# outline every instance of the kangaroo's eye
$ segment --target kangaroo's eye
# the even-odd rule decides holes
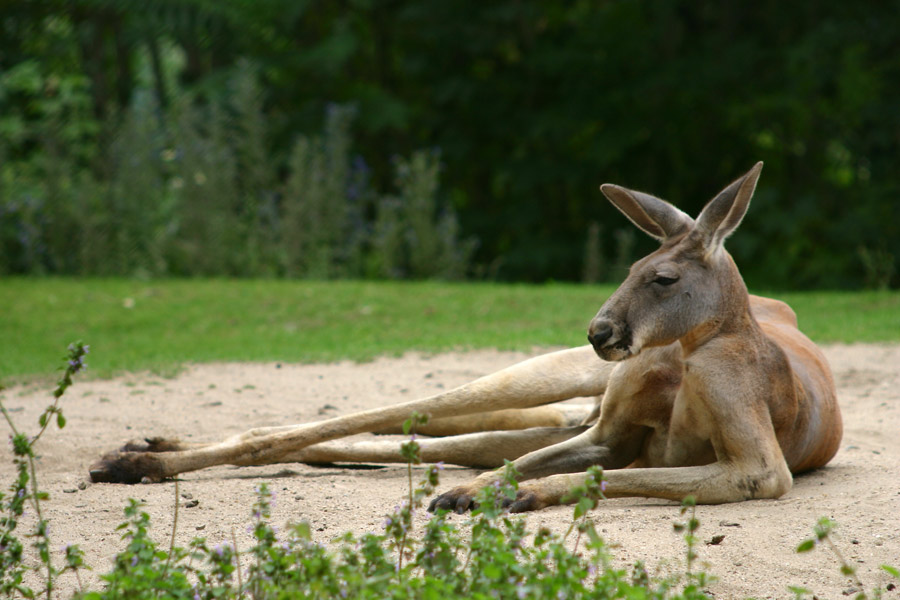
[[[664,286],[670,286],[678,281],[678,277],[673,277],[661,275],[657,275],[653,282],[659,285]]]

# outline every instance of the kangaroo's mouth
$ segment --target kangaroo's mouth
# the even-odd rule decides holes
[[[595,351],[601,359],[612,362],[624,360],[632,356],[636,353],[633,341],[632,329],[625,323],[621,328],[616,339],[607,341],[607,343],[600,347],[595,347]]]

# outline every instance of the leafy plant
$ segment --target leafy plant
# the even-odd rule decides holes
[[[829,518],[821,517],[813,528],[814,536],[803,541],[797,546],[796,551],[800,553],[812,552],[816,547],[822,546],[828,549],[838,560],[840,573],[851,580],[852,586],[849,591],[845,591],[844,595],[853,594],[854,600],[881,599],[884,590],[880,587],[873,589],[870,593],[866,593],[866,587],[860,579],[855,568],[848,562],[831,537],[837,524]],[[808,589],[792,586],[790,590],[798,600],[814,593]],[[900,581],[900,570],[893,566],[882,564],[881,569],[896,579]],[[893,589],[894,584],[890,584],[889,589]]]
[[[15,113],[0,119],[0,130],[20,132],[0,142],[0,273],[31,274],[125,275],[144,278],[172,275],[313,278],[427,278],[460,279],[466,275],[474,244],[461,239],[455,213],[440,202],[439,160],[436,154],[421,152],[395,160],[397,193],[384,193],[374,188],[365,159],[352,153],[356,141],[352,126],[357,110],[351,106],[328,104],[322,134],[298,136],[286,158],[272,153],[273,122],[264,113],[265,98],[256,68],[245,60],[229,76],[227,93],[189,93],[178,90],[165,105],[146,90],[138,90],[127,107],[99,127],[84,126],[72,134],[70,121],[80,122],[88,102],[86,86],[62,79],[59,99],[37,101],[38,119]],[[3,92],[41,94],[51,85],[33,62],[26,62],[0,77],[0,109],[3,105]],[[78,151],[83,145],[92,148],[90,156]]]
[[[35,463],[35,445],[53,422],[60,429],[65,428],[66,422],[59,401],[73,382],[72,376],[85,368],[84,357],[89,353],[89,346],[77,341],[69,346],[63,374],[53,392],[54,401],[39,416],[37,433],[31,436],[18,430],[0,399],[0,409],[12,433],[11,440],[17,477],[6,494],[0,493],[0,579],[0,591],[6,598],[18,594],[26,598],[34,598],[38,594],[24,584],[24,576],[28,568],[23,561],[23,545],[15,533],[26,506],[30,506],[37,516],[33,531],[27,535],[33,539],[32,545],[37,552],[40,564],[36,567],[43,570],[45,585],[44,592],[48,600],[52,596],[56,576],[62,572],[53,565],[48,526],[40,504],[50,496],[39,488]],[[66,567],[62,570],[79,569],[83,556],[77,547],[68,546],[66,550]]]

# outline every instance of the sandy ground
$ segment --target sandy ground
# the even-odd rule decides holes
[[[224,364],[189,367],[173,378],[136,373],[113,380],[79,381],[63,401],[68,424],[63,432],[50,431],[40,443],[39,483],[52,497],[45,505],[56,550],[71,542],[81,545],[95,574],[104,572],[121,544],[116,528],[128,497],[141,498],[152,518],[157,539],[167,541],[172,523],[174,482],[133,486],[86,483],[88,467],[100,454],[132,438],[157,435],[209,442],[251,427],[305,422],[432,394],[526,358],[525,354],[480,351],[431,356],[413,354],[361,364],[347,363],[314,365]],[[724,534],[721,544],[700,546],[701,559],[720,580],[710,588],[718,598],[787,598],[789,584],[814,589],[819,598],[842,598],[853,585],[839,574],[835,558],[822,550],[800,556],[793,551],[821,515],[839,522],[836,541],[867,586],[887,585],[891,580],[878,566],[886,562],[900,567],[900,468],[900,345],[840,345],[825,348],[838,385],[846,429],[840,452],[828,467],[797,478],[793,489],[780,500],[698,507],[702,541]],[[308,520],[320,541],[327,542],[343,531],[379,531],[384,517],[399,502],[407,487],[405,466],[353,469],[292,464],[262,467],[218,467],[181,476],[181,506],[176,543],[186,545],[194,536],[204,536],[213,544],[231,539],[233,530],[243,548],[250,545],[247,527],[256,484],[267,481],[276,493],[274,523]],[[678,518],[678,506],[665,500],[621,499],[606,501],[593,517],[622,566],[641,560],[658,573],[676,567],[684,548],[670,524]],[[50,401],[47,386],[15,387],[2,394],[18,425],[33,428],[39,413]],[[533,530],[542,524],[561,531],[571,519],[571,507],[555,507],[525,516]],[[441,489],[466,481],[476,472],[462,468],[447,468],[443,474]],[[0,452],[0,478],[11,482],[13,471],[8,446]],[[70,591],[76,583],[68,575],[60,584]],[[900,598],[900,590],[893,590],[885,598]]]

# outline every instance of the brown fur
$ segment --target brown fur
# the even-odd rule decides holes
[[[190,444],[154,439],[108,454],[90,468],[94,481],[153,481],[217,464],[251,465],[281,462],[402,461],[397,444],[381,441],[351,444],[329,441],[357,433],[395,427],[415,410],[435,417],[432,432],[452,437],[422,440],[423,459],[473,466],[497,466],[511,458],[525,481],[510,510],[532,510],[559,502],[585,469],[594,464],[603,465],[608,482],[607,496],[649,496],[679,500],[689,495],[706,504],[756,498],[776,498],[791,488],[791,474],[825,465],[836,452],[843,432],[832,377],[822,353],[799,331],[793,310],[779,301],[748,295],[740,274],[722,245],[744,217],[761,170],[761,163],[726,188],[705,207],[696,221],[661,199],[615,186],[603,185],[602,191],[634,224],[661,242],[660,249],[635,263],[628,277],[598,312],[588,329],[591,345],[537,357],[433,397],[309,424],[252,430],[215,444]],[[475,491],[499,477],[490,471],[434,499],[432,508],[468,509]],[[596,408],[553,405],[563,399],[597,396]]]

